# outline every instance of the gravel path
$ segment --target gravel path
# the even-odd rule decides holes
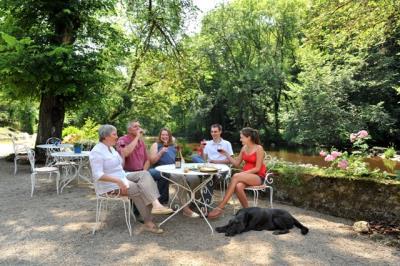
[[[289,211],[299,220],[311,229],[307,236],[301,235],[299,229],[293,229],[290,234],[276,236],[267,231],[250,232],[229,238],[221,234],[211,235],[208,226],[201,220],[188,218],[178,215],[163,226],[167,232],[160,236],[141,231],[141,223],[135,223],[132,238],[128,233],[123,217],[122,206],[111,206],[98,232],[92,236],[91,231],[95,217],[95,195],[91,188],[83,184],[73,184],[65,189],[63,194],[56,196],[55,184],[46,178],[40,180],[33,197],[30,199],[30,182],[28,165],[22,165],[17,176],[12,175],[13,163],[0,160],[0,265],[68,265],[133,264],[160,265],[178,264],[191,265],[222,264],[245,265],[265,264],[274,265],[400,265],[400,251],[372,241],[366,236],[358,235],[351,230],[352,221],[333,217],[310,211],[281,204],[275,206]],[[232,209],[228,208],[224,217],[212,222],[213,227],[224,224],[230,218]]]

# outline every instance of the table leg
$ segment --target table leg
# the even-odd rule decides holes
[[[206,217],[200,207],[198,206],[197,201],[200,202],[202,201],[197,200],[195,197],[196,192],[200,190],[212,179],[214,175],[211,175],[208,177],[195,188],[191,189],[184,175],[183,174],[183,178],[184,186],[171,179],[167,177],[161,172],[161,176],[167,180],[173,183],[179,188],[181,188],[185,190],[189,193],[190,193],[190,199],[185,203],[171,215],[159,224],[160,227],[162,225],[173,217],[192,202],[193,202],[199,211],[202,217],[206,222],[210,229],[213,235],[214,231],[211,225],[208,221]],[[208,204],[204,204],[205,206],[209,206]]]

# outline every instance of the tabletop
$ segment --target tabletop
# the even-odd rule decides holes
[[[88,157],[90,153],[90,151],[83,151],[80,153],[76,153],[68,151],[63,151],[65,152],[55,152],[51,153],[51,156],[56,157]]]
[[[181,168],[175,168],[175,164],[173,164],[158,166],[155,169],[163,173],[171,174],[186,175],[208,175],[217,173],[215,172],[201,172],[195,169],[203,166],[212,167],[218,168],[219,172],[227,172],[230,170],[229,166],[228,166],[224,164],[214,164],[194,163],[184,163]],[[187,172],[184,171],[186,168]]]
[[[42,144],[36,145],[36,147],[45,149],[49,149],[64,148],[71,148],[74,146],[71,144],[67,144],[61,143],[63,144],[54,145],[56,144]]]

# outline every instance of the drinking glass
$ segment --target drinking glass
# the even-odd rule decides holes
[[[217,149],[217,150],[220,154],[223,150],[222,145],[218,144]]]

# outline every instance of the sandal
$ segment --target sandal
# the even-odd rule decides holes
[[[170,214],[174,212],[172,209],[168,208],[164,207],[166,208],[153,208],[151,211],[152,214],[161,215],[166,214]]]
[[[221,207],[217,207],[215,208],[210,212],[208,214],[207,218],[211,219],[215,219],[222,215],[223,213],[223,209],[219,208]]]
[[[190,214],[185,212],[186,211],[181,212],[184,214],[182,215],[190,218],[198,218],[201,216],[195,212],[192,211]]]
[[[151,227],[150,228],[144,225],[143,228],[144,232],[145,231],[151,232],[157,234],[161,234],[165,231],[164,230],[160,228],[155,225]]]

